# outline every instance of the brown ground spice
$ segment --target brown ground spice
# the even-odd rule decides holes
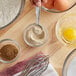
[[[0,50],[0,57],[4,60],[8,61],[13,59],[17,56],[18,52],[18,50],[15,46],[11,44],[6,44],[8,45],[4,45]]]

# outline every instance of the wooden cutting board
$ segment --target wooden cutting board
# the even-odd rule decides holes
[[[76,8],[76,7],[73,8],[67,12],[63,13],[51,13],[43,11],[41,13],[40,24],[41,24],[46,27],[48,31],[49,39],[48,39],[46,44],[40,47],[32,48],[26,45],[26,44],[23,39],[23,34],[25,27],[29,25],[30,24],[34,23],[35,21],[35,8],[31,5],[29,1],[26,1],[26,3],[23,11],[20,16],[14,23],[2,30],[0,30],[0,40],[7,38],[9,38],[15,40],[19,43],[21,47],[21,51],[22,51],[20,56],[18,60],[15,62],[10,64],[6,64],[0,63],[0,71],[9,67],[12,66],[18,62],[28,58],[28,57],[32,56],[38,52],[41,51],[45,54],[47,54],[51,53],[50,62],[54,67],[59,74],[59,76],[62,76],[62,70],[64,61],[68,53],[72,51],[73,47],[67,46],[64,45],[59,42],[56,37],[55,32],[55,28],[57,20],[64,14],[71,12],[75,12]]]

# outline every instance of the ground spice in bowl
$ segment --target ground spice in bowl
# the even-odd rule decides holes
[[[17,47],[11,44],[6,44],[8,45],[4,45],[0,50],[0,55],[1,59],[5,60],[6,61],[10,61],[14,59],[17,55],[18,54],[18,50]]]

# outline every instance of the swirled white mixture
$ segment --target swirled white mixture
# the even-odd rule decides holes
[[[4,27],[5,26],[10,23],[14,18],[15,20],[15,18],[18,14],[20,10],[21,6],[21,0],[0,0],[0,28]]]
[[[26,42],[29,44],[34,45],[32,46],[37,46],[43,44],[46,40],[46,33],[44,29],[40,26],[36,25],[33,25],[29,26],[29,27],[25,29],[25,33],[24,37]]]

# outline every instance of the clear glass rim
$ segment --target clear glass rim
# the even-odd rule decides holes
[[[19,16],[22,12],[25,4],[25,0],[21,0],[21,7],[16,17],[10,22],[6,25],[0,28],[0,30],[1,30],[13,23]]]
[[[69,59],[72,55],[72,54],[76,52],[76,49],[73,49],[68,55],[65,60],[63,66],[62,72],[62,76],[67,76],[67,68],[66,64],[67,64]]]
[[[46,7],[42,6],[41,8],[46,11],[52,13],[62,13],[67,11],[74,7],[76,4],[75,2],[71,7],[63,11],[59,11],[55,9],[47,9]]]
[[[21,49],[19,43],[17,41],[10,39],[2,39],[1,41],[0,39],[0,43],[6,42],[9,41],[12,43],[14,43],[18,50],[18,54],[13,60],[7,61],[4,60],[0,58],[0,62],[5,63],[10,63],[14,62],[19,58],[21,51]]]
[[[25,43],[29,46],[34,47],[38,47],[43,45],[47,42],[48,38],[48,36],[46,36],[46,40],[41,44],[39,45],[35,45],[31,44],[26,40],[25,35],[26,30],[29,26],[33,25],[37,25],[38,24],[34,23],[32,24],[31,24],[26,27],[25,28],[23,34],[23,38]],[[48,31],[47,30],[44,26],[40,25],[39,26],[43,27],[44,31],[45,31],[46,35],[48,35]]]
[[[74,16],[75,18],[76,13],[72,12],[74,13],[67,13],[69,12],[66,13],[63,15],[62,16],[56,23],[55,30],[56,36],[57,38],[62,44],[67,45],[67,44],[75,46],[76,44],[74,44],[76,41],[72,41],[71,44],[68,40],[67,42],[64,37],[61,37],[60,39],[59,35],[60,23],[60,21],[64,18],[69,17],[67,16],[72,16],[73,17]]]

